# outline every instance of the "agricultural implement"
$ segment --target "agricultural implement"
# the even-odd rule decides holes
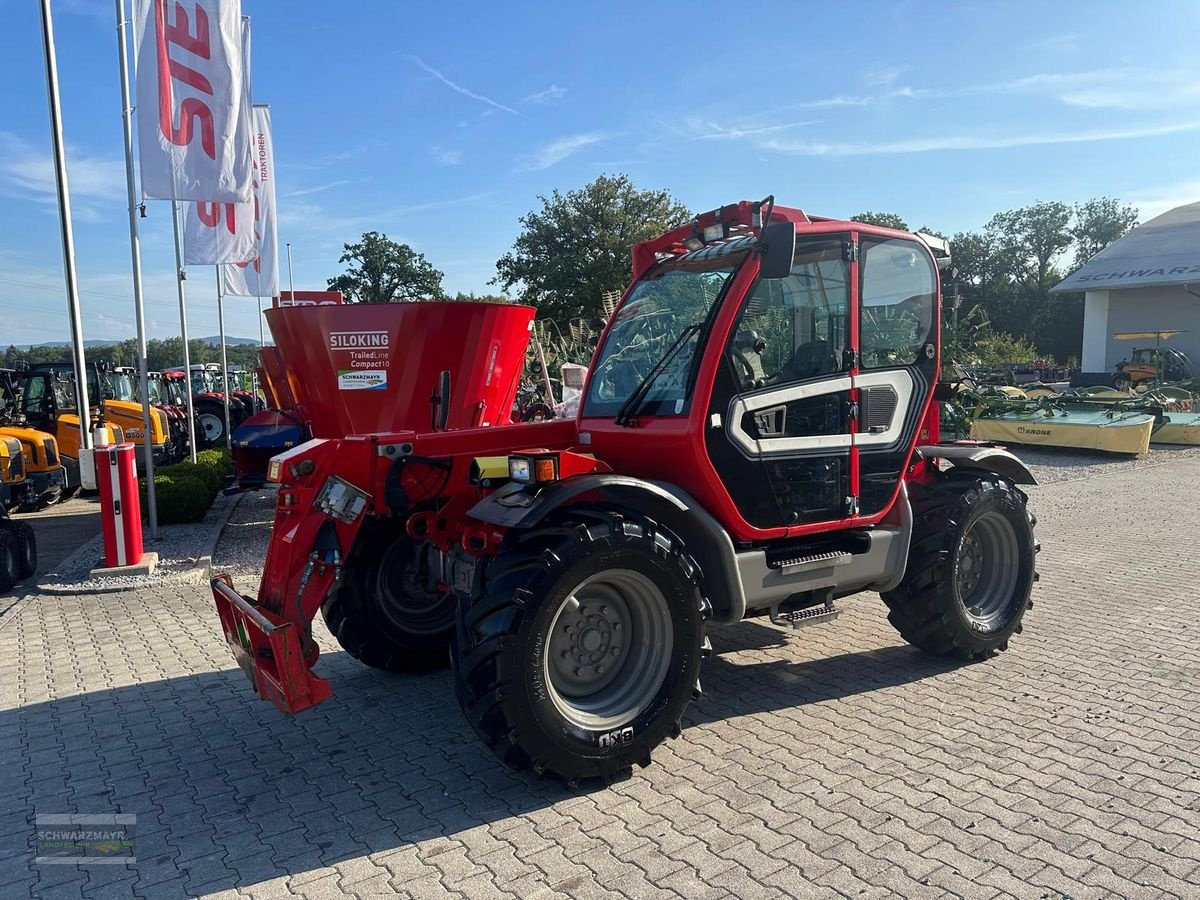
[[[271,457],[310,438],[343,438],[353,433],[427,429],[433,426],[429,394],[444,370],[452,380],[444,411],[446,429],[509,424],[533,317],[533,308],[511,304],[424,302],[418,303],[286,306],[265,313],[276,345],[261,352],[266,393],[280,406],[249,418],[234,431],[233,462],[239,487],[261,486]]]
[[[424,330],[367,336],[370,328],[321,344],[310,320],[294,318],[300,357],[285,348],[292,384],[326,392],[336,434],[311,415],[314,438],[270,460],[268,478],[281,487],[258,597],[242,595],[223,575],[211,581],[221,626],[235,657],[263,697],[292,714],[330,698],[331,684],[319,675],[311,621],[319,612],[342,648],[369,666],[401,672],[452,663],[457,700],[473,729],[505,764],[573,782],[648,763],[656,745],[680,732],[683,711],[698,694],[709,625],[760,617],[790,628],[833,620],[843,597],[879,591],[901,636],[924,651],[978,661],[1007,648],[1030,603],[1037,547],[1022,485],[1034,483],[1028,469],[1007,450],[974,442],[940,443],[934,389],[939,364],[939,263],[919,235],[779,208],[769,199],[728,205],[633,249],[633,280],[598,342],[577,418],[511,425],[478,398],[517,376],[498,365],[511,344],[524,348],[523,321],[435,340]],[[405,407],[394,417],[369,398],[385,363],[387,382],[403,377]],[[358,348],[372,369],[342,367]],[[278,340],[285,328],[277,310],[271,326]]]
[[[68,487],[68,473],[60,453],[60,445],[54,434],[30,426],[23,407],[22,373],[7,369],[0,369],[0,440],[4,445],[4,455],[7,459],[5,481],[6,509],[31,512],[59,501]],[[78,435],[78,423],[76,419],[74,434]]]

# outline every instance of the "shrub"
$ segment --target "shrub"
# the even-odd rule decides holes
[[[211,505],[213,497],[206,483],[196,477],[158,474],[154,479],[158,518],[160,524],[175,524],[201,521]],[[145,481],[143,478],[141,496],[143,516],[148,508],[145,492]]]
[[[216,466],[206,460],[195,463],[188,461],[178,463],[156,470],[156,475],[161,475],[176,480],[191,478],[204,483],[210,495],[210,502],[220,491],[223,485],[223,478]]]
[[[210,448],[197,453],[197,462],[213,465],[222,476],[231,475],[233,471],[230,451],[226,448]]]

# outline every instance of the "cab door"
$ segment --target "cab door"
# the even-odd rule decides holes
[[[706,438],[707,454],[743,519],[757,530],[840,521],[854,512],[852,370],[852,318],[858,310],[852,300],[857,272],[852,266],[856,250],[849,233],[798,238],[792,273],[782,279],[759,279],[746,294],[728,337],[714,382]]]
[[[856,502],[860,516],[868,517],[885,511],[892,500],[915,442],[915,437],[938,375],[937,271],[926,247],[914,239],[895,239],[864,235],[859,246],[859,365],[852,379],[857,399],[857,428],[853,438],[859,475]]]

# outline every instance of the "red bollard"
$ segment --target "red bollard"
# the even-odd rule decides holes
[[[137,565],[143,558],[143,539],[135,455],[136,447],[133,443],[123,443],[119,445],[95,448],[97,483],[100,496],[103,538],[105,554],[105,567]]]

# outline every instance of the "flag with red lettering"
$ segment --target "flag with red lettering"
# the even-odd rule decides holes
[[[253,110],[253,123],[252,142],[254,157],[254,233],[257,255],[253,261],[225,264],[223,268],[226,295],[272,297],[279,294],[279,273],[273,151],[270,110],[267,105],[254,105]]]
[[[232,262],[248,262],[257,258],[258,249],[254,231],[255,203],[225,203],[198,201],[184,204],[184,265],[208,265]],[[244,100],[247,109],[251,109],[250,17],[242,17],[242,47]],[[239,142],[250,151],[252,140],[250,133],[252,115],[248,115]]]
[[[246,262],[256,259],[259,251],[255,238],[254,203],[214,203],[199,201],[184,206],[184,265],[208,265],[231,262]]]
[[[138,142],[143,197],[155,199],[202,200],[213,202],[251,202],[251,156],[244,139],[251,129],[246,101],[240,0],[134,0]]]

